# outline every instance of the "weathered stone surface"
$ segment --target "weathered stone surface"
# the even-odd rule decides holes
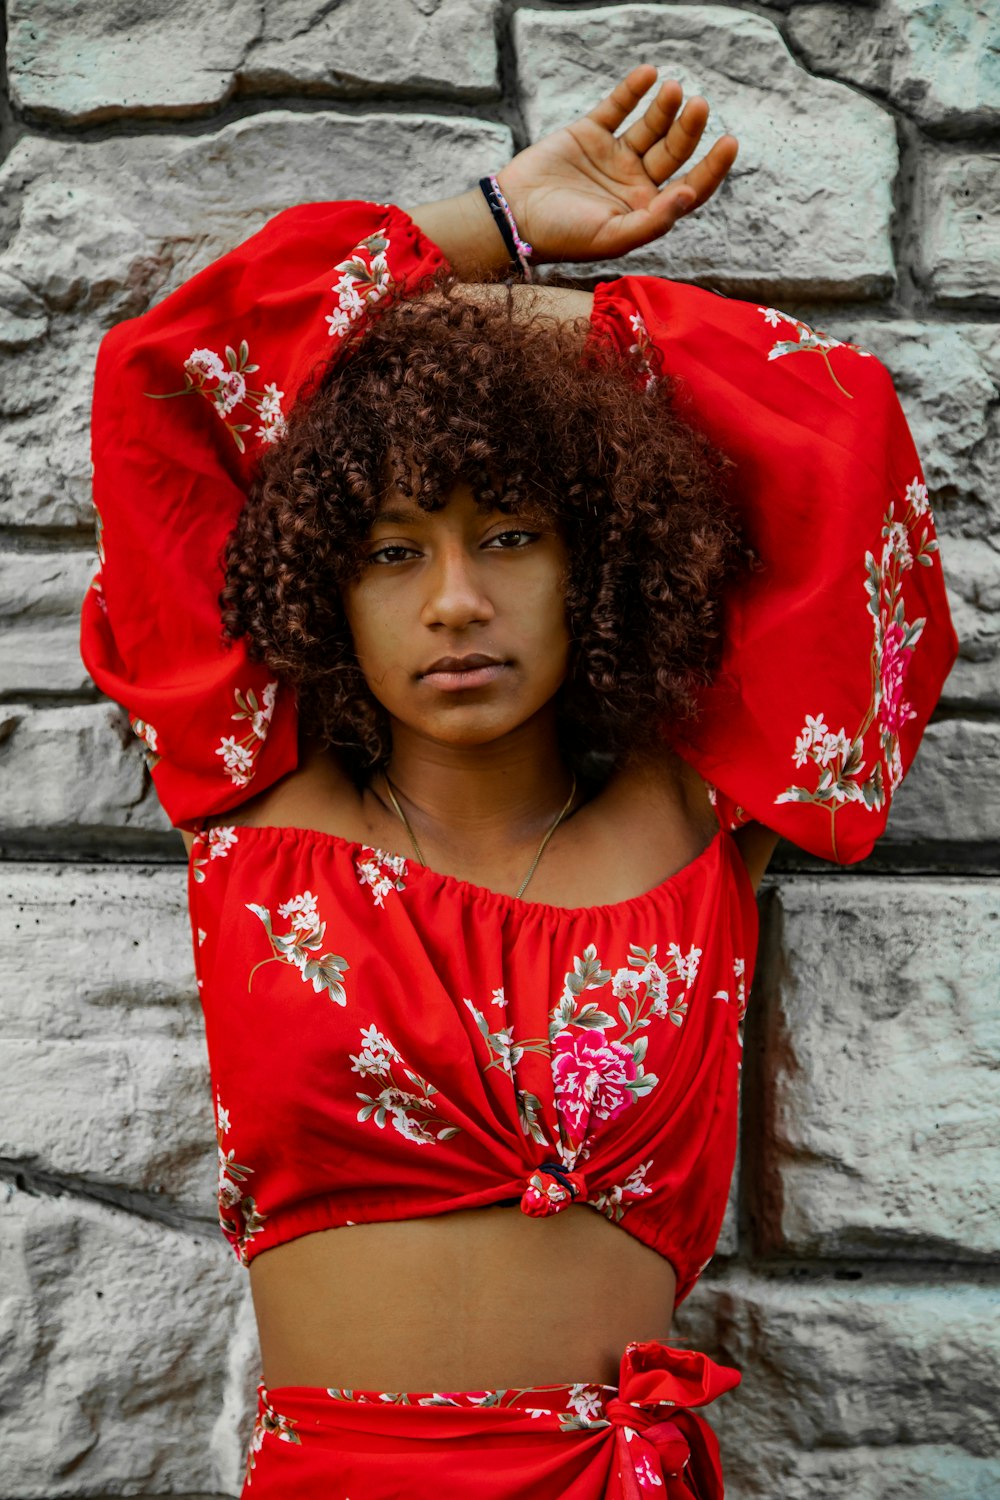
[[[943,702],[964,712],[969,709],[1000,710],[1000,544],[948,537],[941,548],[954,624],[960,640],[959,657],[944,687]]]
[[[960,155],[934,154],[924,156],[921,168],[922,226],[918,270],[922,282],[936,302],[945,306],[1000,307],[1000,154],[985,152],[976,156],[963,150]]]
[[[103,330],[122,319],[136,315],[220,254],[255,232],[273,214],[304,199],[362,198],[408,206],[463,190],[510,156],[513,142],[506,127],[459,116],[298,114],[276,111],[251,116],[208,136],[123,138],[73,144],[24,136],[0,168],[0,202],[11,227],[0,270],[48,310],[50,334],[13,353],[0,348],[0,417],[8,417],[0,441],[0,524],[92,527],[87,430],[94,358]]]
[[[752,1174],[752,1212],[759,1249],[789,1254],[1000,1258],[1000,1224],[993,1208],[1000,1190],[1000,1166],[995,1149],[998,1115],[996,1079],[1000,1061],[1000,909],[995,885],[988,881],[907,879],[904,894],[895,883],[862,877],[839,880],[798,877],[778,883],[781,915],[777,953],[761,972],[754,998],[764,1012],[745,1070],[760,1091],[761,1136]]]
[[[0,552],[0,693],[13,694],[74,691],[89,686],[90,680],[79,654],[79,608],[96,565],[96,555],[91,552],[62,550],[50,552]]]
[[[144,13],[127,0],[111,0],[97,8],[58,0],[13,0],[9,8],[8,67],[13,99],[19,108],[37,118],[82,124],[122,116],[184,117],[201,114],[224,103],[235,93],[359,95],[381,85],[408,95],[422,91],[476,98],[495,97],[498,91],[495,22],[497,0],[469,5],[466,0],[344,0],[330,7],[315,0],[225,0],[207,7],[196,0],[169,0]]]
[[[30,971],[32,986],[0,995],[0,1077],[4,1078],[4,1108],[0,1115],[0,1157],[17,1162],[30,1177],[79,1185],[84,1190],[115,1190],[162,1202],[156,1211],[166,1218],[192,1214],[211,1225],[215,1219],[215,1134],[205,1045],[185,909],[185,869],[8,865],[0,907],[0,972]]]
[[[935,844],[974,846],[979,843],[1000,841],[1000,781],[996,773],[1000,751],[1000,731],[995,723],[956,719],[929,724],[915,762],[896,794],[884,841],[888,845],[924,846],[932,859]]]
[[[795,52],[810,69],[833,76],[889,99],[892,104],[923,126],[942,133],[968,134],[1000,124],[1000,41],[995,12],[986,0],[885,0],[873,7],[824,2],[794,6],[785,29]]]
[[[0,1450],[4,1455],[0,1494],[25,1500],[47,1497],[238,1492],[228,1452],[224,1474],[213,1449],[213,1425],[230,1383],[227,1351],[234,1326],[246,1319],[247,1279],[218,1237],[195,1238],[108,1207],[66,1197],[41,1199],[8,1185],[0,1213],[4,1295],[0,1302],[0,1396]]]
[[[943,532],[974,537],[1000,532],[1000,503],[996,484],[1000,469],[1000,434],[996,420],[1000,406],[1000,333],[994,323],[939,324],[909,320],[875,321],[847,308],[823,319],[823,327],[836,337],[860,344],[878,357],[889,370],[914,437],[934,503],[938,527]]]
[[[677,1336],[682,1345],[705,1349],[743,1372],[743,1385],[714,1404],[706,1412],[721,1441],[728,1497],[738,1500],[828,1500],[845,1495],[870,1500],[987,1500],[1000,1491],[1000,1416],[994,1396],[1000,1374],[1000,1304],[991,1286],[935,1286],[926,1280],[889,1286],[876,1275],[849,1281],[763,1280],[735,1270],[717,1281],[703,1282],[677,1315]]]
[[[71,830],[77,836],[99,828],[125,828],[137,831],[168,831],[171,827],[156,798],[124,710],[106,701],[97,704],[39,710],[10,704],[0,708],[0,774],[4,781],[4,797],[0,806],[0,837],[42,830]]]
[[[702,92],[712,105],[710,139],[727,129],[738,136],[742,148],[732,173],[712,202],[657,243],[629,254],[626,265],[632,274],[664,274],[750,295],[868,297],[889,291],[895,278],[889,231],[898,155],[893,121],[875,105],[840,85],[813,78],[795,64],[773,21],[729,7],[630,4],[587,11],[516,11],[512,18],[525,118],[532,141],[592,108],[640,59],[658,66],[662,78],[679,74],[688,93]],[[573,274],[608,275],[622,266],[598,263],[572,267]]]
[[[8,862],[0,893],[0,974],[30,974],[30,989],[8,982],[0,984],[0,1033],[9,1038],[95,1045],[112,1033],[121,1044],[143,1041],[169,1048],[200,1033],[201,1021],[193,970],[192,943],[186,909],[186,867],[175,866]]]

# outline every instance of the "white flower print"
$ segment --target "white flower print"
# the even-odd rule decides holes
[[[215,752],[223,758],[223,764],[230,779],[238,788],[246,787],[252,778],[257,756],[267,736],[273,715],[278,684],[274,681],[266,683],[259,702],[252,688],[244,694],[238,689],[234,690],[237,709],[231,716],[233,721],[250,723],[249,731],[240,739],[233,735],[223,736]]]
[[[602,1410],[602,1395],[599,1388],[582,1384],[572,1385],[567,1398],[567,1403],[581,1418],[592,1419],[600,1415]]]
[[[505,991],[503,986],[493,989],[491,997],[491,1003],[503,1009],[506,1004]]]
[[[796,740],[792,758],[797,768],[814,761],[819,773],[814,787],[792,784],[775,798],[776,803],[808,803],[828,810],[831,817],[831,842],[836,856],[835,815],[840,808],[851,803],[873,811],[883,808],[901,781],[904,771],[899,741],[900,729],[916,713],[904,695],[905,674],[926,622],[923,618],[907,622],[902,577],[916,565],[930,567],[938,546],[928,505],[926,487],[918,475],[905,486],[906,510],[902,521],[896,519],[892,500],[883,520],[881,559],[868,550],[865,555],[864,589],[874,628],[870,661],[871,699],[853,739],[844,727],[832,732],[822,713],[806,716],[805,726]]]
[[[656,1472],[651,1463],[648,1454],[642,1454],[634,1464],[634,1472],[641,1488],[663,1488],[663,1480]]]
[[[653,1159],[637,1165],[623,1183],[600,1192],[589,1198],[588,1202],[614,1222],[620,1222],[628,1208],[640,1198],[651,1194],[654,1189],[646,1183],[646,1176],[653,1166]]]
[[[161,759],[158,734],[152,724],[137,717],[132,716],[129,721],[133,732],[142,743],[143,749],[142,753],[148,770],[152,771]]]
[[[353,324],[363,315],[367,305],[378,301],[389,293],[394,284],[386,256],[390,241],[384,228],[362,239],[346,259],[336,264],[335,269],[342,273],[331,289],[337,294],[337,305],[333,313],[325,316],[330,337],[344,338]]]
[[[191,864],[194,881],[200,883],[205,880],[205,866],[212,860],[226,857],[231,849],[239,840],[235,828],[231,826],[216,826],[195,835],[191,850]]]
[[[914,478],[906,487],[905,499],[907,504],[912,510],[915,516],[922,517],[929,512],[929,501],[927,485],[918,478]]]
[[[355,861],[355,869],[359,883],[371,888],[374,906],[384,907],[385,898],[391,891],[404,891],[407,866],[405,857],[386,853],[380,849],[364,846]]]
[[[771,307],[757,307],[768,326],[775,329],[782,325],[788,330],[794,330],[795,336],[774,342],[768,353],[768,362],[790,354],[802,352],[820,353],[832,380],[839,391],[850,399],[851,395],[840,382],[834,372],[828,356],[831,349],[849,349],[862,358],[871,357],[870,352],[854,344],[839,340],[817,330],[813,330],[801,320]]]
[[[185,384],[182,390],[165,393],[145,393],[152,399],[164,400],[196,393],[209,400],[242,454],[246,451],[245,434],[251,430],[252,422],[227,420],[240,407],[245,407],[249,414],[258,416],[261,424],[254,435],[263,443],[274,443],[285,434],[286,426],[280,403],[284,395],[275,382],[269,382],[262,390],[249,387],[246,376],[257,372],[260,366],[249,361],[249,344],[244,338],[237,348],[225,346],[225,362],[216,351],[205,348],[194,349],[183,364]]]
[[[272,955],[255,964],[248,977],[248,990],[258,969],[267,963],[280,960],[298,969],[304,983],[311,983],[315,992],[325,991],[332,1002],[346,1006],[346,993],[341,976],[351,967],[342,956],[329,952],[319,953],[324,945],[326,924],[319,916],[316,897],[308,890],[277,906],[278,915],[291,923],[289,931],[283,934],[273,932],[269,908],[255,903],[246,903],[246,908],[254,913],[263,925],[272,949]]]
[[[388,1121],[403,1138],[420,1145],[445,1141],[458,1134],[460,1128],[441,1119],[434,1096],[439,1092],[434,1085],[408,1067],[398,1050],[374,1025],[361,1029],[362,1051],[358,1056],[352,1055],[352,1071],[386,1080],[386,1084],[377,1094],[355,1093],[362,1105],[356,1116],[360,1123],[372,1120],[382,1130]],[[412,1089],[404,1088],[392,1074],[397,1065]]]
[[[632,330],[636,337],[636,342],[629,346],[629,352],[633,357],[640,373],[646,376],[645,387],[646,391],[652,391],[658,383],[653,368],[654,345],[642,315],[637,311],[629,315],[629,320]]]
[[[235,1161],[235,1149],[223,1150],[222,1138],[230,1129],[230,1115],[216,1095],[216,1114],[218,1142],[218,1186],[219,1224],[241,1262],[247,1264],[247,1245],[253,1236],[261,1232],[267,1217],[259,1212],[254,1198],[244,1190],[244,1185],[253,1172],[252,1168]]]

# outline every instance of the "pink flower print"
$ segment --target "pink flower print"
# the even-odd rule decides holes
[[[243,402],[246,395],[247,389],[245,378],[239,371],[233,370],[224,376],[213,396],[219,408],[221,416],[227,415]]]
[[[612,1121],[634,1102],[634,1097],[627,1085],[637,1077],[636,1063],[631,1049],[607,1037],[602,1029],[589,1029],[577,1035],[567,1029],[558,1032],[552,1040],[553,1053],[552,1068],[555,1085],[556,1106],[571,1138],[578,1140],[584,1138],[591,1120]]]
[[[904,679],[913,652],[912,648],[901,648],[904,632],[902,626],[894,622],[885,631],[880,664],[881,692],[878,714],[879,722],[884,731],[897,736],[904,723],[915,716],[915,711],[903,696]]]
[[[219,356],[215,351],[208,349],[194,349],[184,364],[184,369],[193,376],[223,381],[225,377],[225,368]]]

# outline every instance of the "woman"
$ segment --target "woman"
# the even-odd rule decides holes
[[[414,210],[357,202],[292,209],[101,346],[93,416],[101,568],[84,606],[83,653],[97,684],[128,707],[166,810],[189,846],[191,917],[215,1094],[221,1227],[251,1276],[264,1371],[244,1493],[256,1496],[722,1495],[717,1444],[697,1409],[739,1381],[738,1373],[666,1344],[672,1311],[710,1259],[723,1215],[734,1152],[741,1024],[756,945],[755,891],[779,832],[828,859],[860,859],[875,840],[955,654],[925,487],[899,405],[879,362],[782,314],[647,276],[582,290],[496,285],[506,264],[617,256],[660,235],[711,196],[736,157],[730,136],[678,179],[704,132],[708,107],[667,82],[638,122],[614,136],[655,76],[639,66],[587,116],[514,157],[492,186]]]

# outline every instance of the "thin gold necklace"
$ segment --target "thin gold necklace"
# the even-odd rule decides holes
[[[573,772],[571,791],[565,804],[544,836],[527,873],[516,893],[515,899],[519,899],[526,888],[550,839],[567,813],[576,794],[577,784],[575,772]],[[406,830],[418,860],[423,865],[427,865],[410,823],[397,798],[392,783],[383,769],[381,773],[392,804]]]

